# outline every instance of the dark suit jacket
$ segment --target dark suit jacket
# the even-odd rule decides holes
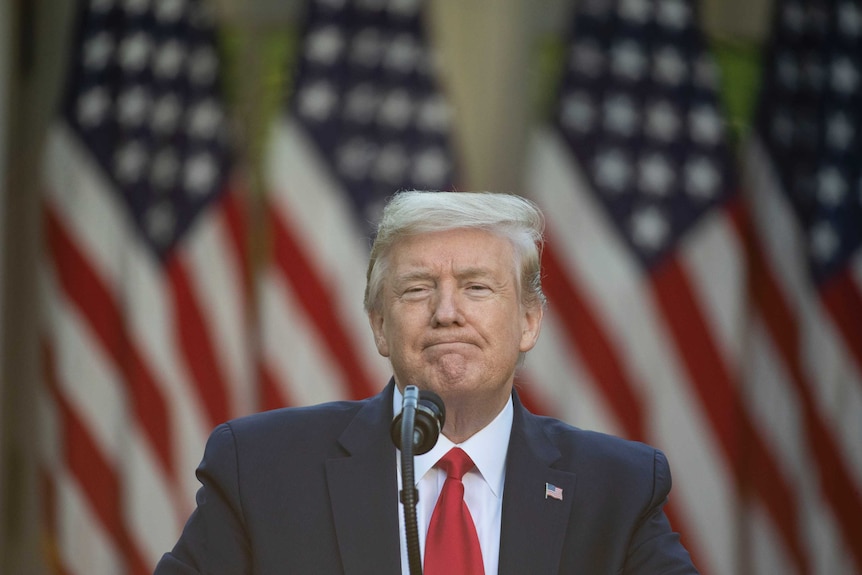
[[[254,415],[221,425],[212,432],[197,474],[202,486],[197,495],[197,506],[173,551],[162,557],[155,574],[347,574],[391,575],[401,574],[395,450],[388,434],[392,415],[392,383],[381,394],[359,402],[337,402],[313,407],[284,409]],[[597,574],[684,574],[697,573],[662,510],[672,482],[664,454],[648,446],[574,428],[559,421],[533,415],[520,404],[515,393],[513,426],[508,453],[503,502],[499,573],[516,575],[564,573]],[[563,499],[545,498],[546,482],[562,488]]]

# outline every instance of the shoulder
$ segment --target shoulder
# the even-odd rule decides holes
[[[525,416],[530,425],[535,426],[559,452],[559,457],[554,466],[566,470],[576,472],[583,478],[594,477],[604,481],[611,477],[614,481],[629,482],[641,482],[646,479],[670,486],[670,473],[666,457],[659,449],[641,442],[630,440],[599,432],[581,429],[553,418],[534,415],[527,412]]]

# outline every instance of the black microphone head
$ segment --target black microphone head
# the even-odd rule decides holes
[[[416,406],[414,418],[414,436],[413,454],[421,455],[431,450],[436,443],[445,421],[445,406],[439,395],[431,391],[423,390],[419,392],[419,398]],[[390,431],[393,442],[400,450],[402,447],[402,438],[401,431],[403,410],[393,420]]]

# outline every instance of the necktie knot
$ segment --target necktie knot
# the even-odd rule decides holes
[[[465,474],[475,466],[471,458],[461,448],[455,447],[448,452],[438,461],[437,466],[447,473],[447,477],[452,478],[457,480],[461,480]]]

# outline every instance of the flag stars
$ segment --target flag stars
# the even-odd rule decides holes
[[[403,180],[405,174],[409,166],[409,159],[402,145],[393,143],[385,146],[377,157],[373,170],[373,175],[375,179],[391,184],[395,184]]]
[[[361,180],[365,178],[376,153],[377,149],[375,145],[367,139],[360,137],[354,137],[339,146],[336,151],[335,156],[337,169],[345,177],[352,180]]]
[[[140,180],[149,160],[146,148],[141,142],[132,140],[126,143],[120,147],[115,156],[115,171],[118,179],[125,184],[132,184],[136,183]]]
[[[595,123],[596,113],[595,106],[587,93],[582,91],[567,94],[563,99],[560,120],[563,126],[573,131],[584,133],[593,129]]]
[[[621,18],[635,24],[643,25],[651,18],[651,3],[647,0],[622,0],[619,5],[618,12]]]
[[[668,28],[679,30],[686,28],[690,24],[692,16],[691,8],[681,0],[661,0],[657,7],[657,21],[662,25]]]
[[[817,175],[817,197],[819,201],[830,208],[835,208],[840,206],[843,202],[847,194],[847,181],[836,167],[832,166],[828,166],[820,169]]]
[[[859,72],[853,62],[848,57],[841,57],[832,62],[830,70],[830,77],[832,88],[837,92],[843,95],[848,96],[855,93],[859,85]]]
[[[80,125],[86,128],[91,128],[101,124],[108,113],[112,104],[107,92],[102,86],[91,88],[79,97],[77,104],[76,116]]]
[[[707,54],[703,54],[694,61],[694,80],[696,85],[706,90],[713,91],[718,88],[719,74],[718,68],[713,59]]]
[[[412,179],[420,185],[432,188],[436,188],[440,187],[445,183],[445,179],[450,169],[450,163],[445,153],[441,148],[435,146],[427,148],[421,151],[415,156],[412,174]]]
[[[710,105],[701,105],[694,108],[690,113],[689,117],[691,137],[697,143],[703,145],[715,146],[722,141],[723,129],[723,121],[714,106]]]
[[[199,196],[204,194],[212,188],[219,173],[218,167],[212,155],[204,152],[200,152],[187,159],[184,168],[183,183],[184,187],[192,193]]]
[[[668,101],[662,100],[649,105],[646,114],[646,123],[645,130],[647,135],[656,140],[664,142],[671,142],[677,135],[680,128],[680,120],[675,108]]]
[[[693,198],[704,201],[712,199],[718,195],[722,181],[721,174],[712,161],[703,156],[699,156],[688,160],[684,169],[685,187],[686,193]]]
[[[139,16],[145,13],[149,8],[150,0],[124,0],[123,2],[125,10],[130,14],[135,16]]]
[[[826,141],[829,147],[837,151],[842,152],[850,148],[855,136],[855,129],[844,112],[838,112],[829,116],[826,122]]]
[[[83,64],[90,72],[104,69],[112,57],[114,53],[115,44],[113,38],[109,33],[102,31],[90,37],[84,45]]]
[[[153,243],[161,248],[166,247],[174,237],[176,228],[176,215],[174,210],[170,201],[165,199],[161,199],[147,209],[144,218],[144,227],[148,236]]]
[[[775,71],[779,83],[785,90],[795,90],[798,85],[800,72],[796,60],[792,54],[786,52],[779,55],[776,60]]]
[[[649,206],[635,211],[631,218],[631,237],[633,242],[639,249],[649,253],[657,253],[666,243],[670,233],[669,224],[664,214],[656,206]]]
[[[446,100],[439,94],[432,94],[425,99],[419,107],[417,115],[417,126],[422,130],[429,132],[444,133],[448,131],[451,121],[451,110]]]
[[[132,128],[141,125],[148,113],[151,102],[151,98],[149,92],[141,86],[133,86],[123,91],[118,98],[117,107],[118,122],[123,126],[127,128]]]
[[[605,104],[604,115],[604,123],[607,130],[626,137],[631,137],[635,132],[640,120],[638,111],[631,99],[627,96],[619,94],[609,97]]]
[[[338,96],[331,84],[325,80],[319,80],[304,87],[299,94],[299,111],[302,116],[308,119],[320,122],[329,118],[333,112],[338,102]]]
[[[621,150],[615,149],[611,149],[598,154],[595,159],[595,176],[598,186],[614,194],[622,193],[628,185],[631,179],[631,168],[627,157]]]
[[[213,83],[216,77],[218,70],[218,59],[214,50],[208,46],[201,46],[194,51],[189,62],[189,68],[190,78],[193,83],[200,86],[208,85]]]
[[[783,7],[781,17],[786,28],[797,35],[803,32],[805,25],[805,15],[800,4],[793,2],[792,3],[788,2]]]
[[[174,39],[171,39],[161,45],[156,52],[153,65],[155,75],[160,78],[170,80],[177,76],[185,61],[186,55],[186,51],[182,43]]]
[[[639,175],[639,187],[652,196],[659,196],[663,197],[668,195],[675,180],[673,168],[664,156],[657,153],[653,153],[640,160],[638,167]]]
[[[181,167],[180,161],[174,148],[165,148],[157,153],[152,163],[150,176],[152,184],[158,189],[165,190],[172,188],[176,183]]]
[[[809,248],[812,258],[817,262],[822,264],[830,260],[834,257],[840,246],[840,240],[833,226],[827,221],[819,221],[812,226],[809,236]]]
[[[374,118],[378,108],[380,98],[372,83],[360,83],[351,88],[347,94],[344,112],[345,119],[360,124],[369,124]]]
[[[306,40],[306,57],[313,62],[325,66],[331,66],[340,58],[343,52],[345,43],[343,35],[335,25],[329,25],[317,29],[309,33]]]
[[[657,51],[654,57],[654,66],[653,75],[654,79],[663,84],[671,86],[677,86],[681,84],[687,73],[687,68],[684,60],[677,49],[670,47],[665,47]]]
[[[212,138],[215,134],[223,119],[223,114],[219,105],[212,99],[207,99],[193,106],[189,111],[188,124],[188,129],[192,137],[203,139]]]
[[[130,73],[140,72],[146,65],[152,48],[150,37],[146,34],[142,32],[137,32],[128,36],[122,41],[119,51],[119,62],[123,69]]]
[[[393,39],[386,50],[384,55],[383,64],[385,68],[405,74],[411,72],[417,65],[422,56],[422,49],[417,44],[410,34],[400,34]]]
[[[601,73],[605,64],[604,56],[601,50],[593,41],[587,40],[579,41],[572,49],[571,56],[571,64],[573,69],[589,77],[596,77]]]
[[[644,75],[648,67],[648,63],[641,45],[631,40],[618,43],[611,48],[611,68],[614,74],[630,81],[636,81],[641,79]]]
[[[859,38],[862,33],[862,11],[857,3],[848,0],[840,4],[838,8],[838,22],[840,31],[845,35],[852,39]]]
[[[172,24],[178,21],[182,16],[186,8],[186,0],[160,0],[156,3],[155,10],[155,14],[158,21],[164,24]]]
[[[178,97],[174,94],[168,93],[159,98],[159,99],[152,108],[151,127],[153,131],[160,135],[167,135],[172,133],[176,130],[182,110],[182,107]]]
[[[392,129],[401,130],[407,127],[413,116],[414,106],[413,102],[405,89],[396,89],[385,96],[380,108],[379,117],[379,122],[384,126]]]
[[[351,45],[350,56],[352,61],[361,66],[368,68],[373,68],[377,66],[380,61],[384,48],[380,33],[376,28],[367,27],[361,30],[354,36]]]

